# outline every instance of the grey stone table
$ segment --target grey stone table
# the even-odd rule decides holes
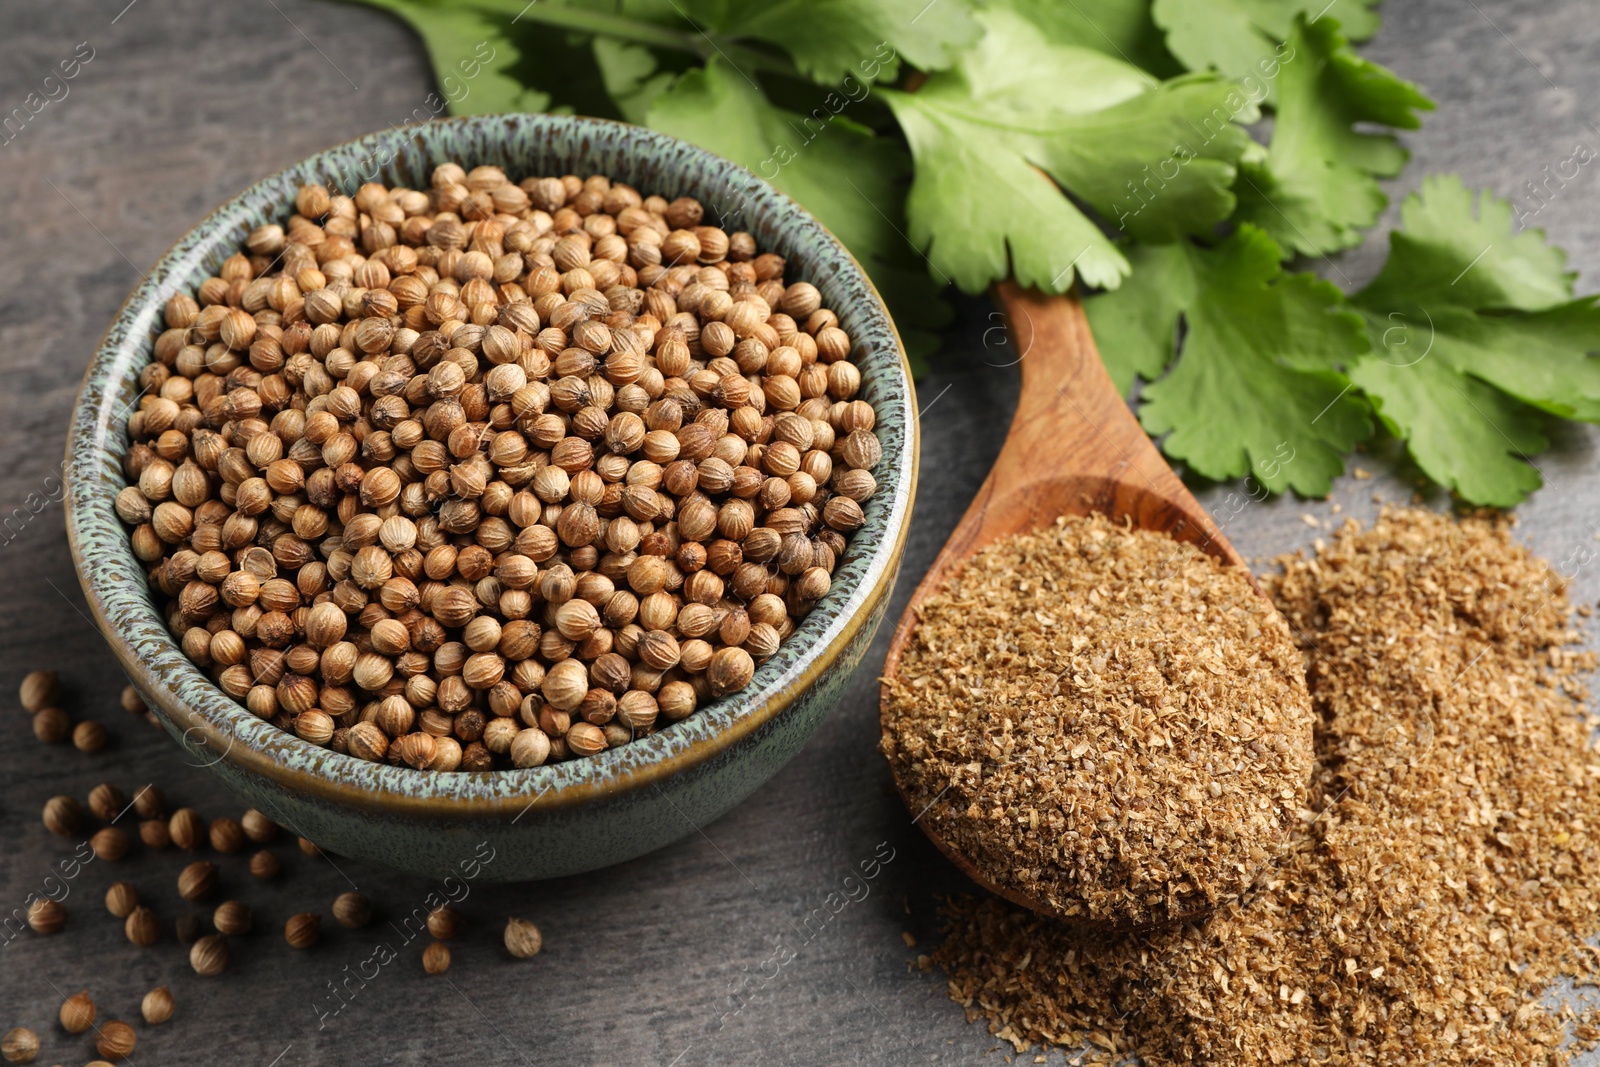
[[[26,1023],[44,1036],[43,1065],[94,1059],[88,1040],[68,1037],[53,1023],[61,997],[90,986],[104,1018],[134,1019],[144,990],[169,983],[179,1004],[172,1024],[141,1030],[133,1064],[479,1063],[726,1064],[976,1063],[1008,1053],[946,998],[942,978],[912,965],[935,933],[935,894],[964,887],[909,823],[876,752],[876,673],[884,634],[845,699],[804,752],[737,811],[646,858],[603,872],[538,885],[474,887],[464,905],[469,925],[445,979],[424,977],[414,944],[359,993],[337,1002],[329,991],[392,930],[333,931],[311,952],[293,952],[280,937],[282,920],[357,886],[392,916],[416,908],[435,886],[340,859],[311,859],[282,844],[286,878],[255,884],[238,856],[223,864],[228,889],[253,903],[266,930],[240,940],[226,977],[197,979],[171,933],[180,856],[167,852],[87,865],[68,885],[71,918],[64,934],[0,942],[0,1030]],[[122,677],[85,614],[64,540],[58,475],[66,420],[88,352],[142,271],[209,209],[254,180],[330,144],[404,120],[433,88],[424,53],[404,28],[374,10],[306,0],[31,0],[8,6],[0,44],[0,113],[10,113],[62,59],[89,56],[65,97],[48,103],[0,152],[0,685],[8,695],[26,670],[51,665],[67,680],[71,710],[109,725],[113,743],[97,756],[35,745],[24,714],[0,713],[0,913],[20,905],[73,849],[38,822],[44,798],[110,781],[130,790],[147,780],[212,816],[242,809],[163,736],[116,707]],[[1509,196],[1600,135],[1600,21],[1578,0],[1411,0],[1385,9],[1386,28],[1367,53],[1427,87],[1442,106],[1409,141],[1417,159],[1396,192],[1443,168]],[[1016,393],[1015,377],[978,359],[986,307],[971,305],[966,343],[953,343],[922,383],[924,470],[898,603],[931,560],[995,455]],[[1522,510],[1524,534],[1551,559],[1568,559],[1600,530],[1600,475],[1591,434],[1573,431],[1540,464],[1549,484]],[[1245,553],[1264,557],[1307,544],[1341,514],[1370,516],[1375,496],[1404,501],[1412,486],[1382,473],[1375,481],[1341,481],[1330,503],[1281,500],[1252,506],[1227,528]],[[1536,217],[1569,250],[1585,290],[1600,286],[1600,180],[1585,168]],[[100,903],[106,885],[120,875],[160,902],[166,939],[149,950],[134,949]],[[497,947],[498,922],[509,913],[536,919],[547,946],[535,961],[513,962]],[[1317,270],[1344,283],[1369,278],[1383,258],[1381,241]],[[1592,602],[1600,591],[1600,567],[1578,571],[1575,596]],[[845,883],[863,861],[889,856],[874,880]],[[1213,506],[1233,487],[1207,488]]]

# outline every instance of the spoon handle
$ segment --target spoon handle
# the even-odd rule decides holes
[[[929,574],[1001,537],[1046,526],[1058,515],[1102,512],[1118,520],[1130,519],[1135,527],[1167,531],[1235,565],[1244,562],[1156,449],[1111,380],[1100,359],[1080,303],[1072,297],[1040,294],[1007,281],[995,286],[994,297],[1005,315],[1013,354],[1021,370],[1021,393],[1006,441],[981,488]]]

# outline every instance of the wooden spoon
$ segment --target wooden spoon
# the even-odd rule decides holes
[[[1058,516],[1100,514],[1194,544],[1231,566],[1245,563],[1159,453],[1112,382],[1097,353],[1081,304],[1071,297],[1042,295],[1006,280],[993,291],[1005,315],[1022,374],[1021,393],[1008,435],[990,472],[963,517],[911,597],[893,635],[883,668],[884,684],[897,675],[900,659],[925,599],[937,592],[967,559],[999,538],[1049,527]],[[919,815],[917,820],[934,844],[978,885],[1022,907],[1084,925],[1113,926],[1062,913],[1015,890],[991,883],[963,853],[942,839]],[[1184,921],[1204,915],[1203,911],[1168,917],[1171,922]],[[896,773],[896,786],[910,807],[908,792]]]

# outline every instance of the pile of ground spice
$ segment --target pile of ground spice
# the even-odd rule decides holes
[[[1162,534],[1124,528],[1099,518],[1064,518],[1042,532],[1003,539],[975,555],[942,591],[926,601],[883,702],[884,748],[907,800],[931,834],[971,862],[990,882],[1080,921],[1119,924],[1165,922],[1208,909],[1242,891],[1283,847],[1305,800],[1312,766],[1312,716],[1299,653],[1285,622],[1252,585],[1248,574]]]
[[[937,961],[949,975],[951,996],[1020,1050],[1032,1044],[1091,1045],[1106,1063],[1132,1052],[1147,1064],[1289,1064],[1472,1065],[1570,1062],[1573,1045],[1592,1042],[1594,1022],[1554,997],[1565,974],[1584,984],[1600,978],[1588,940],[1600,932],[1600,839],[1587,822],[1600,814],[1600,762],[1591,747],[1580,676],[1592,668],[1592,654],[1576,651],[1562,579],[1515,542],[1503,521],[1392,510],[1367,531],[1349,523],[1314,559],[1288,558],[1268,588],[1305,644],[1316,711],[1318,770],[1307,820],[1290,852],[1252,891],[1205,923],[1136,936],[1092,939],[992,900],[952,901]]]

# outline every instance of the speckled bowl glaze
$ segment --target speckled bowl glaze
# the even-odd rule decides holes
[[[794,755],[837,701],[882,619],[901,558],[916,477],[918,447],[912,385],[898,336],[879,296],[858,264],[820,224],[790,199],[736,164],[664,135],[616,122],[560,116],[505,115],[462,118],[391,129],[323,152],[245,190],[181,239],[128,298],[90,363],[73,416],[67,454],[67,531],[84,592],[97,623],[133,682],[194,764],[209,768],[258,810],[334,852],[422,875],[509,881],[568,875],[631,859],[694,832],[745,798]],[[119,462],[127,444],[126,415],[137,401],[139,369],[148,361],[168,296],[211,277],[256,225],[288,218],[297,186],[313,181],[350,194],[367,179],[427,189],[432,167],[449,160],[501,166],[516,179],[531,174],[607,174],[650,194],[697,196],[728,229],[749,229],[760,247],[788,257],[792,277],[813,281],[855,342],[864,398],[875,406],[884,452],[876,474],[881,490],[865,504],[866,525],[851,538],[829,593],[745,688],[640,741],[591,758],[525,770],[433,774],[366,762],[312,745],[255,717],[210,682],[182,653],[155,604],[112,502],[125,483]]]

